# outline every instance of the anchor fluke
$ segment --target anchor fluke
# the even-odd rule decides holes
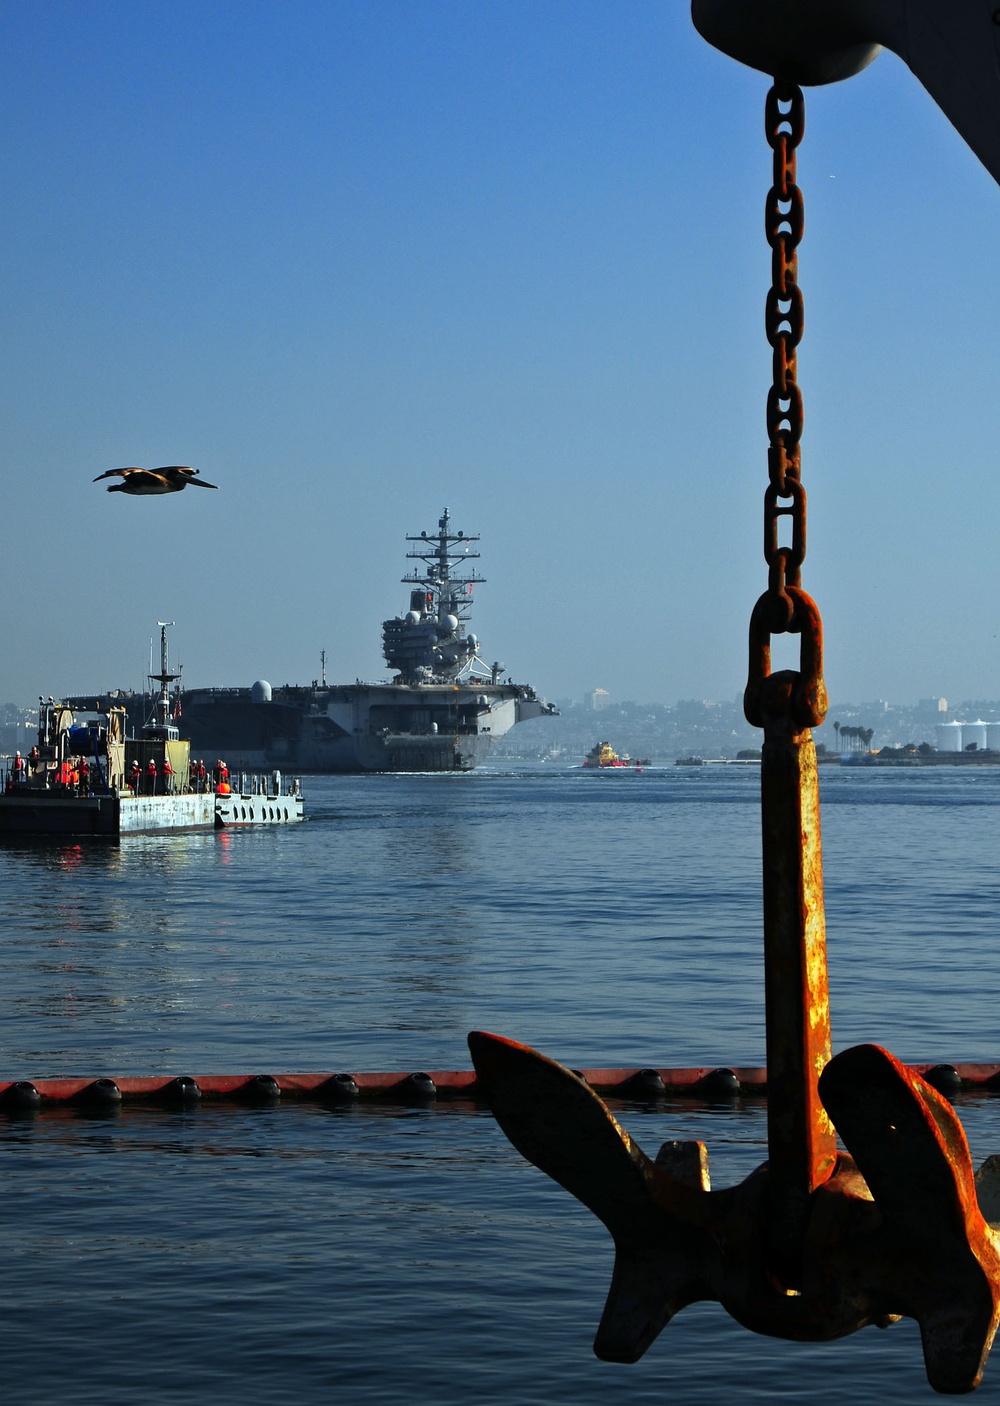
[[[650,1159],[619,1125],[599,1097],[572,1071],[525,1045],[482,1031],[468,1035],[473,1062],[497,1122],[518,1151],[582,1202],[605,1224],[615,1240],[615,1264],[608,1298],[594,1344],[595,1354],[606,1360],[633,1362],[640,1358],[671,1318],[690,1303],[715,1296],[698,1267],[712,1259],[712,1251],[693,1207],[707,1185],[707,1160],[702,1143],[668,1144],[657,1163]]]
[[[753,1331],[798,1341],[824,1341],[852,1333],[867,1324],[888,1325],[906,1314],[920,1326],[928,1381],[940,1393],[963,1393],[979,1384],[1000,1316],[1000,1262],[996,1238],[980,1212],[967,1140],[953,1109],[926,1081],[879,1046],[863,1045],[835,1056],[819,1078],[819,1094],[850,1154],[838,1153],[833,1173],[809,1198],[803,1225],[800,1288],[790,1293],[776,1277],[769,1248],[769,1227],[777,1213],[775,1169],[765,1163],[739,1185],[711,1192],[705,1148],[698,1142],[666,1143],[654,1163],[623,1130],[597,1095],[572,1071],[517,1042],[478,1032],[468,1037],[477,1073],[498,1122],[516,1149],[590,1208],[612,1232],[616,1253],[612,1281],[593,1349],[604,1360],[637,1361],[676,1312],[698,1300],[717,1300],[737,1320]]]
[[[949,1102],[926,1081],[879,1046],[867,1044],[842,1052],[820,1075],[819,1092],[825,1106],[865,1180],[882,1218],[868,1273],[892,1309],[919,1321],[928,1381],[940,1393],[963,1393],[979,1385],[1000,1317],[1000,1263],[996,1237],[980,1211],[970,1153],[963,1128]]]

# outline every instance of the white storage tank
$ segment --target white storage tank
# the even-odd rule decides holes
[[[975,750],[985,750],[987,745],[987,723],[981,719],[962,725],[962,750],[970,749],[975,743]]]
[[[956,753],[962,751],[962,734],[963,724],[957,721],[937,725],[935,730],[937,737],[937,748],[939,752]]]
[[[990,750],[996,751],[1000,751],[1000,722],[995,722],[987,724],[987,745]]]

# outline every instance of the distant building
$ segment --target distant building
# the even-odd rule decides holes
[[[948,703],[946,698],[919,699],[917,706],[917,713],[922,717],[934,717],[948,713]]]
[[[963,723],[961,728],[962,750],[983,750],[987,749],[988,733],[988,724],[981,718],[971,722]]]
[[[937,725],[936,732],[937,748],[939,752],[960,752],[962,748],[962,724],[958,720],[953,722]]]
[[[610,695],[605,689],[598,688],[585,696],[585,704],[593,710],[598,711],[607,707],[610,700]]]
[[[0,704],[0,755],[11,756],[18,750],[25,752],[37,741],[38,715],[37,710],[23,707],[13,703]]]

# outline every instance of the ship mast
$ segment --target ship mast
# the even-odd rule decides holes
[[[479,542],[479,536],[449,531],[450,515],[447,506],[439,520],[437,536],[424,532],[417,536],[407,536],[406,541],[421,545],[407,553],[407,558],[422,560],[426,567],[423,576],[415,569],[401,579],[403,584],[422,585],[426,593],[424,613],[433,613],[441,626],[449,615],[454,615],[460,623],[458,634],[464,635],[464,626],[470,618],[472,586],[486,580],[473,568],[461,572],[455,569],[472,558],[479,559],[480,553],[467,545]],[[452,550],[452,546],[461,546],[461,553]]]
[[[152,721],[157,728],[170,729],[176,736],[177,729],[171,727],[171,719],[170,684],[181,677],[180,671],[172,674],[168,669],[168,653],[166,629],[173,626],[175,622],[156,622],[161,631],[160,642],[160,673],[150,672],[148,676],[151,683],[159,682],[159,693],[154,706]]]

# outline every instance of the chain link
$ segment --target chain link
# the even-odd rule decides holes
[[[769,490],[765,497],[765,556],[769,569],[769,588],[774,612],[772,629],[780,632],[790,629],[793,612],[784,587],[800,585],[805,542],[805,498],[800,484],[803,413],[801,396],[797,384],[797,348],[802,336],[804,320],[803,298],[797,282],[798,266],[797,250],[804,232],[804,201],[796,180],[796,150],[804,133],[804,99],[799,87],[776,83],[768,93],[765,108],[765,134],[773,153],[773,176],[765,207],[765,234],[772,251],[772,285],[765,304],[765,332],[773,353],[772,385],[768,394],[766,416],[769,445]],[[778,520],[782,516],[793,517],[793,548],[780,548],[777,543]],[[781,505],[780,499],[791,499],[790,506]]]
[[[792,632],[802,635],[801,661],[803,667],[791,706],[801,726],[815,726],[825,714],[825,692],[822,681],[822,626],[815,603],[801,590],[801,569],[806,550],[806,495],[801,483],[802,396],[797,383],[797,351],[804,329],[804,303],[798,283],[797,249],[804,232],[804,201],[796,180],[796,151],[805,131],[804,95],[798,86],[778,81],[770,89],[765,104],[765,133],[773,154],[773,175],[765,206],[765,234],[772,253],[772,284],[765,303],[765,332],[772,351],[772,383],[766,402],[769,482],[764,498],[764,555],[768,568],[768,589],[756,604],[751,625],[750,673],[745,698],[745,712],[752,725],[763,726],[762,695],[765,679],[770,676],[770,634]],[[790,545],[779,545],[779,524],[782,517],[791,519]]]

